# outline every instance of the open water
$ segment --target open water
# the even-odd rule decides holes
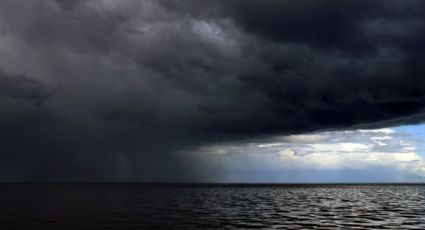
[[[419,185],[163,185],[129,184],[0,184],[0,229],[142,229],[163,228],[176,229],[236,229],[260,228],[269,229],[425,229],[425,185]]]

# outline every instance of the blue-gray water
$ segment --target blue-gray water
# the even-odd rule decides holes
[[[320,229],[385,229],[425,229],[425,186],[421,185],[329,185],[243,186],[169,185],[107,184],[1,184],[0,189],[0,229],[138,229],[161,228],[189,229],[206,228],[214,229],[235,228]]]

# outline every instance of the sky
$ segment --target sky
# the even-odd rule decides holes
[[[192,150],[190,154],[201,154],[209,159],[210,164],[214,164],[224,172],[211,177],[209,182],[244,183],[387,183],[412,183],[425,181],[424,138],[425,125],[417,125],[375,129],[366,129],[318,132],[305,134],[285,136],[279,136],[240,143],[230,143],[206,146]]]
[[[423,129],[425,101],[425,28],[425,1],[373,0],[369,1],[341,0],[275,0],[265,1],[243,0],[213,0],[209,1],[185,0],[5,0],[0,2],[0,181],[35,182],[49,181],[138,182],[261,182],[324,181],[328,182],[361,181],[422,181]]]

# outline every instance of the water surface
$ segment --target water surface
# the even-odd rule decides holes
[[[267,185],[252,185],[248,186],[226,185],[152,185],[130,184],[0,184],[0,229],[131,229],[164,228],[186,229],[207,228],[231,229],[235,228],[318,229],[385,229],[425,229],[425,185]]]

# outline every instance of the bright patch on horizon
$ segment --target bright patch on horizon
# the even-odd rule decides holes
[[[351,179],[359,181],[374,181],[375,174],[365,175],[360,172],[370,171],[379,173],[379,171],[385,172],[381,176],[388,174],[388,181],[422,181],[425,177],[425,161],[417,152],[416,146],[422,141],[409,133],[401,130],[386,128],[385,129],[338,131],[332,131],[317,133],[276,137],[261,141],[241,144],[232,144],[205,146],[195,152],[207,155],[211,161],[219,165],[228,172],[233,172],[235,180],[244,177],[243,173],[257,171],[271,175],[272,180],[287,180],[292,181],[291,172],[327,172],[340,173],[345,175],[349,172]],[[315,180],[314,174],[300,179]],[[319,173],[321,178],[316,179],[327,181],[327,177]],[[259,181],[267,180],[266,176]],[[375,181],[383,180],[381,177]],[[356,172],[360,174],[357,177]]]

